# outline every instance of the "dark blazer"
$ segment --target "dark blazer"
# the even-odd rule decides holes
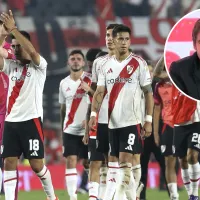
[[[170,67],[170,75],[173,81],[180,90],[191,97],[200,100],[200,60],[198,57],[196,52],[191,56],[189,56],[177,61],[172,63]]]

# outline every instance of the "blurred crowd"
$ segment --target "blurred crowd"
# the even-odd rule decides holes
[[[60,0],[55,4],[55,0],[0,0],[0,12],[4,11],[8,9],[12,9],[16,15],[23,16],[48,17],[57,16],[93,16],[111,20],[116,16],[124,17],[125,16],[148,16],[154,18],[179,17],[193,10],[200,8],[200,0],[74,0],[72,1]]]

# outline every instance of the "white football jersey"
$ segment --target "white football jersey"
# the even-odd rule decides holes
[[[80,135],[80,136],[84,135],[85,131],[83,127],[83,121],[85,120],[88,106],[87,99],[87,95],[85,91],[80,87],[81,83],[81,80],[79,79],[75,81],[71,79],[70,75],[64,79],[60,82],[59,95],[59,103],[62,104],[66,104],[66,113],[63,128],[63,132],[70,134],[76,135]],[[81,79],[90,85],[91,83],[91,74],[87,73],[88,72],[83,72],[81,76]]]
[[[120,128],[129,126],[139,124],[143,122],[144,111],[143,104],[144,104],[142,87],[151,84],[151,78],[148,67],[146,63],[142,58],[131,53],[126,59],[121,62],[117,61],[117,60],[114,56],[106,62],[102,68],[98,81],[98,86],[106,86],[108,93],[108,105],[109,127],[111,129]]]
[[[111,58],[108,53],[107,55],[99,57],[100,58],[95,59],[94,63],[93,61],[92,74],[92,82],[97,83],[98,81],[98,77],[100,72],[103,65],[107,60]],[[104,98],[99,112],[98,119],[98,123],[104,124],[108,124],[108,94],[106,94]]]
[[[31,119],[40,117],[43,118],[43,108],[42,104],[43,100],[43,93],[44,85],[46,78],[47,61],[44,58],[40,56],[40,65],[36,66],[33,62],[24,66],[20,65],[17,61],[4,59],[4,66],[3,70],[9,77],[9,85],[7,103],[7,113],[5,121],[12,122],[19,122],[26,121]]]

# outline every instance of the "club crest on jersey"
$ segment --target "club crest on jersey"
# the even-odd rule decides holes
[[[127,65],[127,73],[130,74],[133,72],[134,66]]]

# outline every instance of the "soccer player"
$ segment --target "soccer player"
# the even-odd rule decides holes
[[[66,163],[67,167],[65,175],[66,182],[68,193],[70,197],[70,200],[77,200],[77,193],[76,195],[78,177],[76,168],[77,162],[77,157],[82,158],[86,161],[83,162],[85,168],[88,168],[87,164],[88,154],[88,147],[84,145],[82,141],[85,131],[85,126],[83,122],[85,119],[87,111],[87,94],[90,90],[91,78],[91,74],[83,71],[83,67],[85,66],[84,55],[80,50],[73,50],[69,55],[68,61],[68,65],[70,69],[70,75],[68,76],[60,82],[59,95],[59,103],[61,104],[61,108],[60,112],[61,116],[61,125],[63,132],[63,140],[64,152],[63,154],[66,159]],[[85,91],[88,85],[88,91]]]
[[[96,185],[94,186],[96,187],[89,187],[94,189],[92,190],[91,191],[91,195],[89,190],[89,195],[91,196],[98,196],[98,189],[99,191],[99,198],[108,200],[112,199],[115,192],[116,186],[116,182],[118,174],[118,170],[119,166],[118,163],[118,159],[114,156],[109,156],[108,168],[108,172],[104,165],[102,165],[102,161],[101,159],[99,163],[97,160],[91,163],[91,171],[96,174],[95,175],[90,181],[90,186]],[[96,137],[97,143],[97,152],[103,153],[105,157],[108,157],[109,148],[108,131],[108,95],[106,94],[102,103],[98,117],[97,134],[97,139]],[[92,82],[91,89],[96,90],[98,78],[99,73],[101,69],[103,63],[109,59],[110,57],[114,55],[115,51],[115,47],[113,43],[112,32],[113,28],[119,24],[110,24],[106,29],[106,45],[108,50],[108,54],[103,56],[99,57],[94,61],[92,71]],[[91,106],[88,113],[88,119],[89,121],[91,110]],[[100,177],[100,186],[98,183],[99,175]],[[106,175],[107,172],[107,177]]]
[[[13,200],[16,198],[17,184],[17,168],[18,158],[23,153],[25,158],[29,159],[29,162],[33,170],[37,175],[42,183],[45,192],[48,200],[54,200],[58,199],[55,195],[51,179],[51,176],[49,171],[43,162],[44,152],[42,124],[43,111],[42,104],[42,96],[44,84],[46,77],[47,62],[44,58],[40,56],[31,43],[29,34],[24,31],[18,31],[11,10],[9,14],[5,13],[1,14],[2,20],[4,24],[3,28],[6,28],[7,31],[12,34],[12,47],[17,61],[6,59],[4,59],[3,63],[0,67],[9,77],[9,84],[7,104],[7,111],[4,130],[3,141],[3,145],[1,146],[2,156],[4,159],[4,181],[5,199]],[[5,55],[3,51],[0,51],[1,56],[5,58],[9,58],[9,52]],[[0,41],[3,41],[4,36],[0,34]]]
[[[198,194],[198,190],[200,174],[200,168],[198,160],[198,157],[200,149],[200,103],[193,100],[185,96],[173,86],[172,95],[172,109],[174,128],[174,134],[173,147],[174,155],[179,157],[180,159],[182,178],[189,196],[189,200],[199,200]]]
[[[88,124],[91,112],[91,103],[92,99],[89,95],[88,98],[88,109],[86,117],[86,128],[85,135],[83,139],[84,144],[87,145],[88,143],[88,153],[90,162],[89,171],[89,199],[92,200],[96,200],[99,196],[99,199],[103,199],[103,196],[105,192],[106,182],[106,178],[107,168],[104,161],[105,161],[105,157],[104,157],[103,153],[97,151],[96,148],[96,140],[97,132],[95,127],[95,130],[90,130],[89,132]],[[90,62],[92,63],[95,61],[90,58]],[[104,166],[102,166],[103,161],[104,162]],[[93,52],[89,50],[90,53]],[[103,53],[102,51],[99,53]],[[94,57],[93,55],[93,59],[95,59]],[[107,52],[104,53],[107,54]]]
[[[178,192],[177,189],[177,179],[175,167],[176,163],[176,157],[173,156],[172,148],[173,142],[173,118],[171,110],[172,108],[171,102],[172,90],[172,84],[169,78],[165,78],[167,79],[163,79],[156,84],[154,95],[154,104],[155,102],[154,111],[153,123],[154,125],[154,136],[156,144],[156,145],[161,147],[161,152],[165,157],[165,163],[166,167],[165,174],[167,180],[167,184],[170,194],[170,199],[173,200],[178,200],[179,198]],[[161,112],[162,114],[163,126],[161,135],[159,135],[159,130],[160,118]]]
[[[129,52],[131,31],[129,27],[122,25],[118,25],[113,30],[112,35],[116,52],[116,56],[110,58],[104,65],[98,79],[98,86],[93,98],[91,116],[89,124],[91,129],[96,123],[96,117],[103,100],[103,98],[106,88],[108,91],[108,106],[109,132],[110,154],[119,157],[119,164],[120,170],[119,177],[117,181],[117,188],[114,196],[114,200],[123,199],[125,192],[129,200],[136,199],[136,190],[134,178],[131,172],[132,165],[133,153],[137,146],[135,145],[141,132],[143,138],[147,137],[151,134],[152,130],[153,95],[152,94],[150,73],[146,63],[143,59]],[[140,104],[143,93],[145,94],[146,112],[145,123],[141,130],[142,117],[142,113]]]

